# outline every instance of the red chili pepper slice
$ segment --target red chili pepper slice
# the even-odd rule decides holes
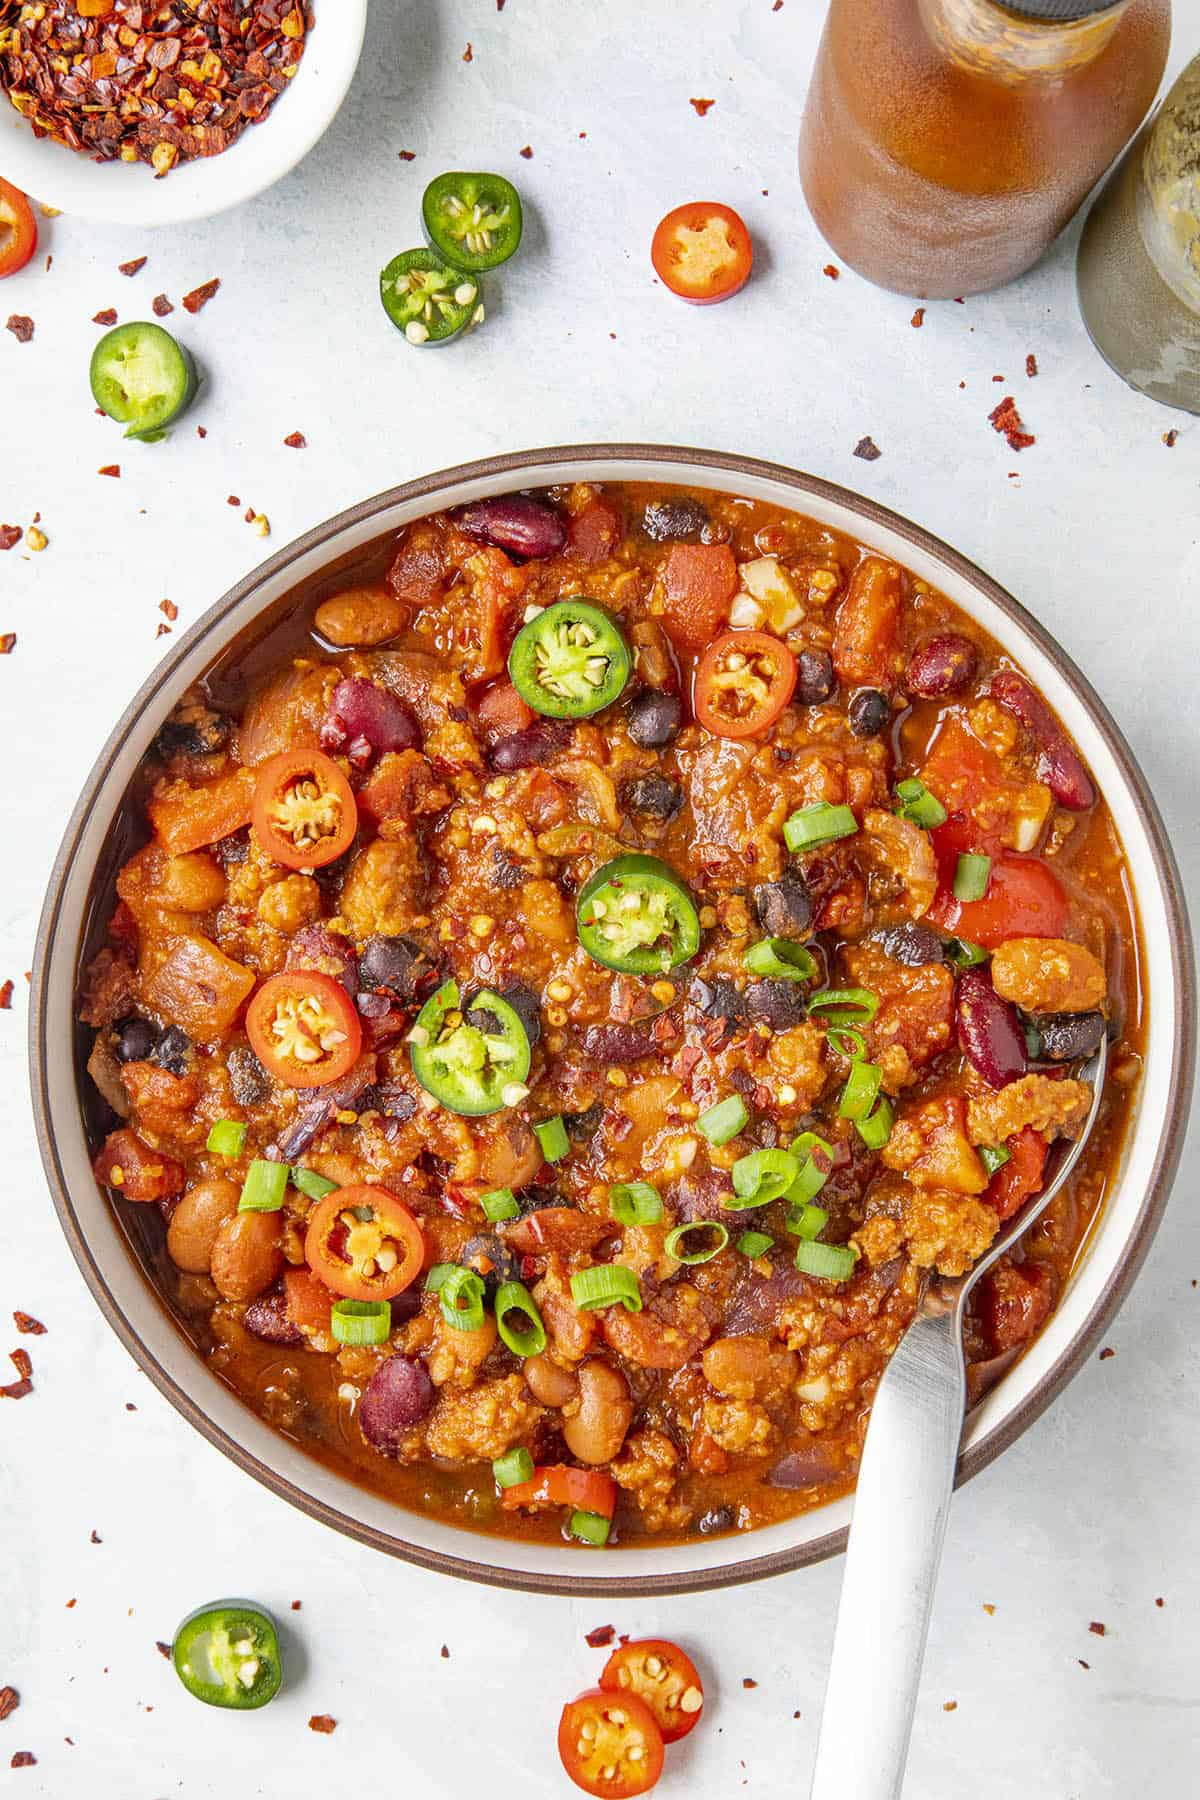
[[[664,1740],[652,1712],[640,1699],[624,1693],[619,1697],[599,1689],[582,1694],[563,1708],[558,1733],[558,1748],[563,1767],[574,1783],[586,1793],[607,1800],[626,1800],[647,1793],[656,1785],[663,1768]]]
[[[318,750],[287,750],[268,760],[258,772],[253,803],[254,830],[267,855],[288,868],[303,870],[326,866],[343,853],[353,840],[357,826],[357,804],[345,778],[333,760]]]
[[[319,1201],[310,1216],[305,1241],[305,1256],[310,1269],[327,1287],[347,1298],[362,1300],[386,1300],[395,1297],[416,1279],[423,1264],[425,1248],[421,1227],[407,1206],[386,1188],[365,1184],[336,1189]]]
[[[778,719],[792,697],[797,677],[797,660],[781,641],[761,631],[739,631],[724,634],[713,643],[700,662],[695,678],[694,709],[698,722],[715,735],[740,739],[763,733]]]
[[[38,234],[36,219],[25,195],[8,181],[0,177],[0,279],[15,274],[28,263],[37,246]]]
[[[561,1465],[540,1465],[529,1481],[505,1488],[500,1496],[503,1509],[557,1505],[593,1513],[611,1520],[615,1509],[617,1494],[616,1484],[612,1477],[594,1470]]]
[[[333,978],[314,971],[296,969],[269,978],[256,992],[246,1014],[246,1028],[252,1048],[267,1071],[292,1088],[321,1087],[346,1072],[356,1062],[362,1048],[362,1028],[359,1015],[344,987]]]
[[[651,259],[656,272],[672,293],[693,304],[712,304],[729,298],[745,285],[751,273],[753,254],[751,240],[742,218],[732,209],[719,203],[695,202],[675,208],[660,221],[652,240]]]
[[[670,1641],[649,1639],[632,1642],[621,1646],[612,1653],[600,1677],[600,1688],[609,1693],[631,1694],[646,1704],[653,1713],[665,1743],[677,1742],[690,1733],[699,1721],[704,1699],[702,1682],[693,1662],[682,1649]]]

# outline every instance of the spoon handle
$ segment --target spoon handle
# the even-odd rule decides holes
[[[899,1800],[964,1418],[965,1373],[959,1312],[952,1305],[945,1313],[923,1313],[913,1323],[885,1370],[875,1397],[859,1475],[810,1800]]]

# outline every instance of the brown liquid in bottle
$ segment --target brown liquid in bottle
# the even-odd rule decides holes
[[[992,289],[1020,275],[1037,261],[1141,122],[1155,95],[1169,46],[1170,0],[1127,0],[1072,22],[1026,19],[988,0],[832,0],[803,116],[799,169],[809,207],[822,234],[845,263],[881,286],[922,298],[952,297]]]

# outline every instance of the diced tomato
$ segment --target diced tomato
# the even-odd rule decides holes
[[[443,810],[452,800],[452,793],[439,778],[431,763],[421,752],[410,748],[398,752],[388,751],[381,756],[357,796],[359,813],[377,821],[398,817],[410,824],[419,817]]]
[[[1003,1264],[981,1280],[978,1297],[978,1316],[993,1355],[1021,1347],[1036,1335],[1053,1309],[1058,1289],[1057,1277],[1049,1264],[1039,1261],[1015,1265]]]
[[[285,1292],[287,1318],[297,1327],[321,1333],[329,1333],[333,1295],[329,1287],[306,1268],[291,1268],[284,1272],[283,1283]]]
[[[699,1721],[704,1699],[702,1682],[692,1660],[673,1641],[649,1639],[624,1644],[612,1653],[600,1677],[600,1688],[609,1693],[632,1694],[651,1708],[665,1743],[676,1742],[688,1735]]]
[[[178,855],[212,844],[249,824],[252,815],[256,782],[256,770],[244,767],[215,781],[197,785],[182,781],[170,782],[159,788],[148,803],[147,810],[155,832],[171,854]]]
[[[462,675],[468,685],[492,679],[501,673],[505,664],[504,642],[506,621],[511,608],[523,593],[529,578],[526,568],[516,566],[499,548],[479,548],[467,559],[465,567],[472,584],[470,599],[465,606],[458,636],[464,652]]]
[[[904,661],[897,642],[902,594],[900,569],[879,557],[870,556],[855,568],[837,616],[831,656],[840,681],[849,686],[868,685],[886,690],[893,686]]]
[[[930,922],[962,938],[991,950],[1008,938],[1028,936],[1061,937],[1069,916],[1069,900],[1060,882],[1047,863],[1038,858],[1006,853],[993,857],[986,897],[978,901],[959,902],[952,893],[953,870],[942,873],[940,887],[927,916]]]
[[[617,507],[609,501],[597,495],[588,501],[570,521],[567,530],[567,547],[570,554],[582,561],[591,564],[602,562],[614,553],[621,540],[623,532],[623,519]]]
[[[36,248],[38,236],[36,220],[26,196],[9,182],[0,178],[0,279],[16,273],[28,263]]]
[[[737,564],[729,545],[703,545],[673,544],[666,556],[662,570],[666,603],[663,625],[677,646],[695,653],[705,649],[725,621],[738,585]]]
[[[1048,1149],[1045,1139],[1029,1125],[1007,1141],[1010,1159],[997,1170],[983,1196],[984,1200],[996,1209],[1000,1221],[1004,1222],[1016,1213],[1027,1198],[1039,1191],[1043,1184],[1043,1171]]]
[[[987,794],[1003,791],[1010,779],[1000,759],[971,733],[957,716],[952,715],[942,724],[920,771],[920,777],[950,813],[973,813]]]
[[[123,1194],[128,1200],[144,1202],[156,1201],[182,1192],[186,1181],[185,1170],[181,1164],[151,1147],[131,1129],[123,1128],[111,1133],[92,1165],[94,1174],[101,1184]]]
[[[501,1506],[510,1511],[521,1507],[562,1506],[593,1513],[611,1519],[615,1510],[618,1487],[612,1477],[597,1470],[578,1468],[560,1464],[540,1466],[530,1480],[505,1488],[501,1495]]]
[[[504,737],[527,729],[535,721],[535,714],[510,681],[502,681],[487,690],[479,701],[476,710],[477,720],[487,743],[491,744]]]
[[[630,1800],[653,1789],[663,1769],[664,1740],[651,1710],[640,1700],[626,1693],[619,1698],[599,1689],[582,1694],[563,1708],[558,1731],[558,1748],[563,1767],[573,1782],[587,1794],[606,1800]]]

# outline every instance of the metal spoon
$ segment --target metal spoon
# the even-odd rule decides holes
[[[1049,1183],[1013,1218],[974,1268],[959,1280],[930,1282],[917,1314],[887,1366],[875,1396],[859,1474],[810,1800],[899,1800],[961,1438],[966,1398],[966,1373],[962,1331],[967,1300],[975,1284],[1043,1212],[1074,1170],[1095,1124],[1104,1084],[1108,1048],[1104,1040],[1079,1075],[1093,1085],[1092,1103],[1082,1133],[1063,1155]]]

